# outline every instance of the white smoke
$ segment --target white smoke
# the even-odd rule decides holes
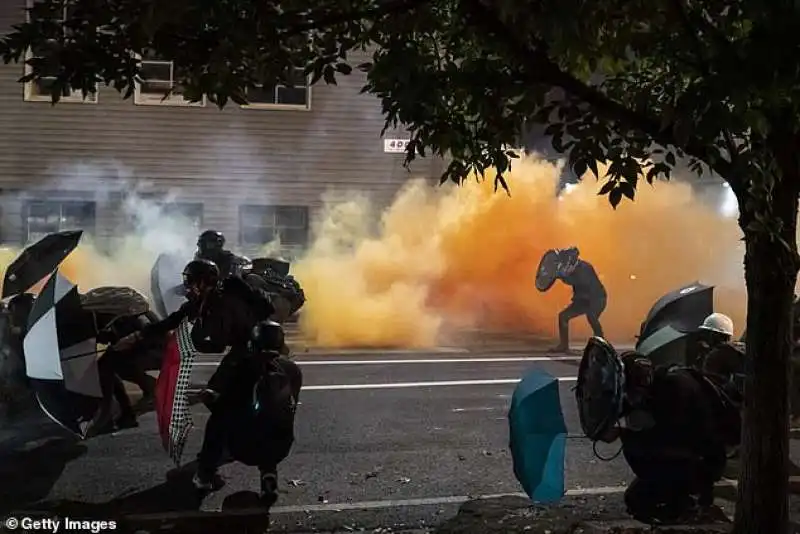
[[[188,261],[192,257],[199,231],[194,222],[169,210],[180,198],[179,190],[164,191],[137,177],[132,169],[112,160],[104,161],[70,163],[53,166],[47,171],[47,179],[13,196],[5,195],[5,202],[21,202],[27,199],[46,200],[77,199],[95,202],[95,228],[87,228],[79,247],[64,263],[64,270],[83,292],[99,286],[130,286],[149,296],[150,290],[150,272],[158,256],[163,253],[170,253]],[[146,196],[147,189],[163,194],[157,199]],[[92,192],[92,197],[85,197],[85,192]],[[93,237],[94,229],[99,235]]]

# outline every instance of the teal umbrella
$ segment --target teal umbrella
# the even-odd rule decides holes
[[[531,499],[536,502],[549,503],[560,501],[564,494],[564,468],[567,431],[561,406],[558,379],[545,372],[537,370],[527,375],[518,385],[514,392],[509,413],[510,443],[515,476]]]

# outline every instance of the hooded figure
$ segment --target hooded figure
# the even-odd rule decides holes
[[[607,304],[607,293],[595,270],[591,264],[579,258],[579,250],[575,247],[560,251],[561,261],[558,271],[557,278],[574,289],[571,303],[559,313],[558,319],[559,341],[558,345],[551,350],[555,352],[566,352],[569,348],[569,321],[581,315],[585,315],[594,335],[603,338],[603,330],[599,320]]]

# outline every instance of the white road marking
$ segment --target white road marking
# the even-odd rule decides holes
[[[519,383],[521,379],[516,379],[495,379],[473,380],[436,381],[414,382],[396,382],[368,384],[334,384],[312,385],[304,385],[301,391],[333,391],[356,390],[397,389],[455,386],[509,385]],[[565,382],[569,383],[577,381],[577,377],[556,377],[559,382]],[[188,388],[188,394],[197,394],[201,392],[202,388]]]
[[[405,382],[397,382],[366,384],[333,384],[311,385],[304,385],[301,391],[332,391],[355,390],[398,389],[456,386],[508,385],[520,383],[521,379],[489,379],[467,380],[441,381]],[[576,382],[578,377],[556,377],[559,382]],[[203,389],[197,388],[189,388],[187,393],[194,394],[198,393]]]
[[[391,508],[423,506],[432,506],[449,504],[458,505],[474,500],[514,497],[529,498],[523,493],[506,493],[469,496],[450,496],[412,499],[353,502],[278,506],[271,508],[270,513],[275,514],[350,511],[365,510],[375,510]],[[144,521],[159,521],[218,515],[233,516],[263,514],[263,508],[246,508],[223,511],[192,511],[137,514],[126,515],[125,520]],[[606,495],[624,492],[626,488],[622,486],[609,486],[611,487],[581,488],[566,491],[566,496],[597,495]]]
[[[518,357],[476,358],[452,358],[430,359],[402,359],[370,360],[316,360],[304,361],[300,359],[294,359],[295,362],[302,366],[331,366],[374,365],[385,364],[390,365],[413,364],[439,364],[462,363],[485,363],[542,362],[580,361],[582,357],[572,356],[555,356],[553,357]],[[194,366],[218,366],[220,362],[196,361]]]
[[[269,510],[273,514],[353,511],[358,510],[370,510],[418,506],[459,505],[469,501],[512,497],[529,498],[523,493],[506,493],[469,496],[450,496],[410,499],[316,504],[278,506]],[[263,507],[245,509],[221,511],[191,511],[136,514],[126,515],[125,520],[144,521],[161,521],[173,519],[186,519],[196,517],[220,516],[263,515]],[[567,496],[599,496],[623,493],[627,488],[626,486],[602,486],[598,487],[576,488],[565,491]],[[729,479],[724,479],[715,485],[721,487],[736,487],[737,481]]]
[[[476,407],[472,408],[455,408],[451,410],[454,413],[475,412],[492,411],[501,410],[505,410],[505,408],[495,407]]]
[[[469,501],[483,499],[493,499],[505,497],[519,497],[529,499],[525,493],[507,493],[501,494],[470,496],[452,496],[412,499],[335,503],[279,506],[271,509],[271,513],[293,513],[320,512],[379,509],[420,506],[430,506],[450,504],[459,505]],[[626,490],[628,486],[601,486],[599,487],[577,488],[566,490],[566,496],[595,496],[610,495],[622,493]],[[736,480],[724,479],[716,486],[721,487],[736,487]]]
[[[383,354],[393,354],[397,355],[410,354],[443,353],[454,353],[458,354],[469,353],[469,349],[457,347],[437,347],[422,349],[383,349],[379,348],[351,349],[328,349],[321,347],[310,347],[297,352],[298,357],[307,354],[351,355],[370,354],[382,353]]]
[[[352,390],[383,389],[410,388],[440,387],[449,386],[467,386],[518,384],[522,380],[518,378],[516,379],[496,379],[474,380],[438,381],[414,382],[379,383],[373,384],[340,384],[304,386],[302,391],[329,391]],[[577,377],[557,377],[559,382],[572,382],[577,381]]]

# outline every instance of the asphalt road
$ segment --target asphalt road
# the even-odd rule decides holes
[[[297,421],[297,441],[289,458],[280,466],[281,498],[273,516],[279,524],[317,526],[324,520],[365,528],[403,524],[428,525],[445,519],[465,497],[518,493],[522,490],[513,475],[508,447],[507,411],[516,381],[531,369],[540,368],[559,378],[562,406],[569,431],[566,472],[567,485],[574,493],[615,493],[630,476],[622,458],[608,462],[596,458],[588,441],[581,438],[572,391],[579,357],[554,357],[540,353],[530,356],[518,353],[447,349],[428,352],[400,351],[376,353],[349,351],[301,354],[296,358],[305,375]],[[69,451],[38,453],[34,446],[28,454],[48,454],[37,464],[40,478],[52,480],[52,487],[28,488],[34,482],[29,473],[13,490],[2,491],[1,500],[23,507],[35,500],[101,503],[116,498],[127,503],[126,509],[141,515],[181,508],[181,490],[165,482],[166,473],[174,467],[159,443],[154,413],[142,415],[139,428],[88,440],[70,461],[57,461],[57,456],[70,456]],[[219,510],[233,493],[257,489],[257,470],[232,463],[221,468],[227,487],[203,501],[203,510]],[[184,456],[190,461],[199,447],[208,412],[200,404],[192,407],[195,426]],[[198,360],[192,380],[200,385],[215,371],[215,358],[203,357]],[[617,446],[609,446],[600,451],[606,457],[616,452]],[[16,475],[6,460],[3,478]]]

